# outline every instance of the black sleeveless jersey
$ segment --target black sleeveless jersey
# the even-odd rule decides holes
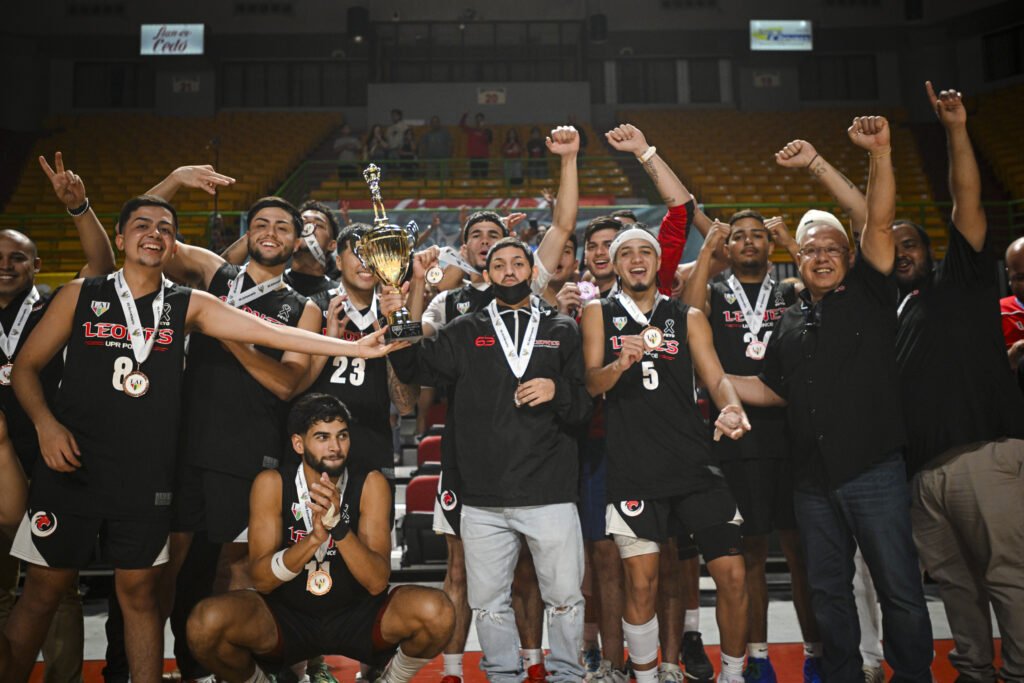
[[[739,303],[726,281],[711,282],[709,294],[710,320],[716,353],[726,373],[745,376],[759,375],[764,359],[750,358],[748,346],[755,338],[746,325]],[[789,458],[785,409],[744,406],[752,425],[751,432],[738,440],[723,438],[713,444],[713,450],[719,461],[756,458]],[[792,285],[780,285],[773,280],[773,286],[768,298],[768,306],[763,317],[763,323],[755,339],[766,345],[786,309],[797,300]],[[756,304],[761,285],[757,283],[741,284],[753,308]]]
[[[318,563],[314,556],[310,560],[298,577],[282,584],[266,595],[266,600],[300,613],[315,616],[328,616],[370,595],[367,591],[354,577],[335,546],[333,539],[328,539],[329,546],[323,560]],[[281,474],[282,494],[281,498],[282,532],[281,548],[289,548],[308,534],[301,515],[295,481],[297,468],[287,467],[277,471]],[[348,468],[348,479],[341,500],[341,516],[350,526],[350,533],[357,533],[360,517],[360,505],[363,488],[368,470]],[[331,590],[326,595],[318,596],[307,591],[307,581],[310,574],[319,568],[328,572],[332,580]]]
[[[481,310],[495,298],[491,287],[481,290],[473,287],[470,283],[449,292],[445,299],[445,305],[446,323],[451,322],[456,317]]]
[[[633,364],[605,395],[604,410],[607,445],[607,498],[609,502],[631,499],[649,499],[682,495],[701,489],[715,479],[708,466],[712,464],[711,441],[697,405],[695,374],[687,341],[687,306],[674,299],[663,299],[657,304],[651,324],[662,330],[664,338],[661,348],[644,354],[642,361]],[[604,365],[613,362],[619,355],[623,336],[640,334],[643,327],[632,318],[615,297],[600,299],[604,324],[605,344]]]
[[[18,401],[10,384],[0,384],[0,407],[6,419],[9,434],[16,453],[26,473],[31,473],[36,459],[39,454],[38,438],[33,424]],[[52,298],[51,294],[42,294],[34,304],[23,329],[18,336],[13,355],[10,359],[0,352],[0,364],[11,362],[15,359],[37,323],[41,320]],[[50,405],[59,383],[63,361],[62,354],[57,353],[41,371],[40,378],[47,401]],[[10,334],[20,308],[31,288],[14,298],[6,308],[0,308],[0,322],[5,333]]]
[[[183,455],[191,465],[252,479],[263,469],[277,467],[285,438],[284,427],[287,405],[250,375],[241,363],[214,338],[194,332],[191,336],[185,384],[186,408],[186,432]],[[306,299],[284,285],[238,308],[271,323],[295,327],[302,314]],[[231,282],[240,270],[238,266],[224,263],[211,279],[208,291],[225,301]],[[257,346],[258,350],[278,361],[284,354],[281,350]],[[246,274],[243,290],[255,285]]]
[[[353,417],[350,426],[350,461],[357,467],[388,469],[393,468],[393,447],[390,420],[390,395],[388,389],[387,358],[356,358],[344,356],[337,356],[329,359],[322,372],[310,387],[309,392],[325,393],[336,397],[348,407]],[[372,325],[362,332],[351,318],[344,329],[342,339],[356,341],[375,330]],[[331,288],[332,293],[320,307],[324,317],[322,321],[322,333],[326,334],[326,312],[329,301],[341,291]],[[386,320],[379,316],[378,321],[382,326],[386,324]],[[363,309],[361,313],[366,314],[369,309]]]
[[[40,457],[34,468],[30,504],[32,508],[115,518],[156,518],[169,513],[176,467],[186,317],[192,290],[170,283],[165,288],[164,305],[153,350],[140,369],[136,362],[113,280],[106,275],[84,279],[74,313],[73,326],[66,348],[64,372],[52,408],[57,419],[73,434],[80,450],[82,467],[71,473],[55,472]],[[125,376],[139,368],[151,382],[146,394],[134,399],[123,392]],[[152,293],[134,301],[147,334],[153,333]]]
[[[317,276],[294,271],[293,269],[287,269],[284,274],[284,280],[286,284],[301,295],[312,299],[316,295],[325,293],[326,291],[337,287],[338,283],[325,276]]]

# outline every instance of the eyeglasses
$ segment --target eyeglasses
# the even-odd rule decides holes
[[[827,246],[829,247],[805,247],[798,251],[802,258],[808,258],[812,259],[816,258],[820,255],[823,255],[830,259],[837,259],[849,252],[849,249],[845,247]]]

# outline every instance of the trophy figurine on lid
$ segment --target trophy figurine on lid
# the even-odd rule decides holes
[[[384,285],[399,289],[409,267],[412,250],[419,230],[414,221],[410,221],[404,228],[388,223],[379,188],[380,169],[371,163],[363,172],[364,178],[369,186],[374,213],[374,228],[362,236],[355,246],[355,254],[375,275]],[[416,342],[422,338],[422,323],[411,321],[408,309],[403,307],[388,315],[388,328],[385,336],[388,341],[403,341]]]

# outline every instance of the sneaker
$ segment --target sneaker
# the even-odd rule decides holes
[[[527,673],[527,680],[530,683],[547,683],[547,676],[548,674],[543,663],[528,666]]]
[[[586,672],[586,678],[589,679],[599,670],[602,662],[601,651],[599,647],[595,646],[585,650],[582,653],[581,661]]]
[[[864,665],[862,669],[864,673],[864,677],[865,683],[885,683],[885,676],[883,668],[880,666],[872,666]]]
[[[321,657],[316,660],[312,660],[307,666],[307,675],[310,683],[339,683],[330,671],[324,659]]]
[[[803,673],[803,677],[804,683],[822,683],[823,679],[821,671],[821,661],[820,657],[807,657],[804,662]]]
[[[691,631],[684,633],[682,644],[681,660],[685,677],[690,680],[702,683],[712,683],[715,679],[714,669],[704,650],[700,632]]]
[[[602,660],[601,664],[597,672],[594,673],[590,679],[591,683],[629,683],[630,676],[626,667],[620,670],[613,668],[610,660]]]
[[[179,669],[175,669],[175,670],[163,673],[161,678],[164,683],[179,683],[182,679],[181,673]]]
[[[661,663],[658,668],[658,683],[682,683],[684,680],[684,675],[680,666],[672,663]]]
[[[769,659],[765,658],[748,657],[746,666],[743,672],[743,678],[746,683],[777,683],[776,675]]]

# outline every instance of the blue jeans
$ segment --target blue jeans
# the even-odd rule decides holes
[[[794,493],[796,514],[807,556],[807,569],[814,611],[823,640],[823,677],[831,683],[861,683],[864,679],[859,651],[860,632],[852,585],[854,570],[853,557],[858,544],[871,574],[881,603],[885,659],[895,672],[891,681],[930,683],[933,652],[932,630],[924,598],[918,561],[911,530],[909,489],[902,457],[895,454],[833,491],[797,489]]]
[[[546,660],[549,681],[579,683],[585,672],[579,662],[579,652],[582,647],[584,604],[581,588],[583,573],[583,545],[576,505],[571,503],[526,507],[488,508],[463,505],[461,527],[466,562],[468,602],[474,613],[477,632],[483,654],[480,666],[492,683],[509,683],[521,681],[524,677],[520,661],[520,647],[511,600],[511,586],[520,548],[520,538],[525,539],[532,554],[542,598],[546,608],[550,652]]]

